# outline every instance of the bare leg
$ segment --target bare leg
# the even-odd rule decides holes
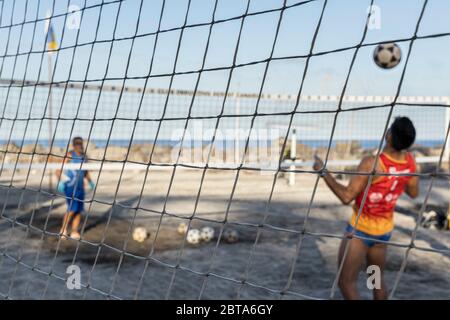
[[[368,248],[362,240],[354,238],[350,240],[345,237],[341,242],[339,253],[338,262],[340,266],[343,258],[346,244],[349,240],[347,253],[340,276],[339,281],[339,286],[344,299],[351,300],[355,300],[360,299],[357,287],[357,282],[359,273],[363,264],[364,264],[368,250]]]
[[[71,233],[71,237],[78,239],[80,238],[79,229],[80,222],[81,220],[81,214],[79,213],[73,217],[72,224]]]
[[[387,246],[383,244],[378,243],[369,249],[367,255],[368,265],[375,265],[379,266],[381,273],[381,285],[380,289],[373,289],[373,296],[375,300],[383,300],[387,299],[388,295],[387,293],[387,289],[385,285],[383,274],[385,265]]]
[[[60,230],[60,234],[62,234],[62,236],[67,236],[68,232],[68,227],[69,223],[71,220],[73,216],[74,212],[70,211],[64,215],[62,226]]]

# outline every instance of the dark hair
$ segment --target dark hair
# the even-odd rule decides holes
[[[397,117],[392,124],[390,128],[392,142],[392,146],[395,150],[400,151],[407,149],[414,143],[416,136],[416,131],[414,126],[411,120],[407,117]]]
[[[72,139],[72,144],[73,146],[76,142],[81,140],[81,142],[83,142],[83,138],[79,136],[77,136]]]

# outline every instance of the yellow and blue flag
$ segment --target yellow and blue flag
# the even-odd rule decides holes
[[[57,50],[58,46],[55,33],[53,27],[51,23],[49,22],[46,41],[47,47],[48,50],[51,51]]]

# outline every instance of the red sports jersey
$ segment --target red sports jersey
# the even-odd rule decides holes
[[[393,228],[393,214],[397,200],[404,191],[405,187],[411,176],[380,176],[373,179],[366,198],[356,229],[360,230],[369,234],[378,235],[384,234],[390,232]],[[407,152],[406,160],[402,161],[396,160],[381,152],[379,162],[383,172],[395,174],[402,173],[414,173],[416,170],[416,165],[413,156]],[[355,198],[354,212],[350,223],[355,228],[356,216],[361,204],[364,195],[364,191]]]

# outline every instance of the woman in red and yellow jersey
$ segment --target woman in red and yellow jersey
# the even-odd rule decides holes
[[[387,299],[387,292],[383,277],[387,245],[385,244],[391,239],[391,233],[394,228],[394,210],[398,198],[405,192],[412,198],[418,197],[419,188],[418,177],[413,175],[417,169],[413,156],[406,150],[414,143],[416,132],[414,126],[408,117],[397,117],[391,126],[386,136],[386,143],[378,160],[373,156],[365,157],[360,163],[356,171],[362,175],[353,175],[348,185],[344,186],[335,180],[333,176],[325,171],[324,181],[336,196],[345,204],[350,204],[354,199],[353,214],[347,226],[345,236],[341,243],[338,260],[340,265],[344,255],[345,247],[348,240],[348,250],[339,279],[339,286],[345,299],[359,299],[357,284],[358,275],[363,264],[378,266],[381,272],[380,287],[373,290],[374,299]],[[313,170],[323,170],[323,161],[317,156]],[[369,176],[374,171],[374,175],[371,180]],[[365,190],[368,185],[367,195],[365,197]]]

